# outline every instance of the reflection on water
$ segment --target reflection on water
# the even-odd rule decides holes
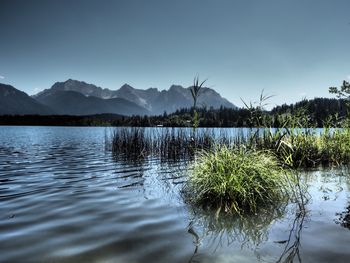
[[[243,249],[254,249],[258,247],[263,243],[268,241],[269,237],[269,229],[275,220],[282,218],[287,207],[280,207],[279,209],[269,210],[268,209],[260,210],[258,214],[241,216],[228,214],[217,214],[212,211],[206,211],[194,208],[191,211],[192,213],[190,217],[189,232],[193,235],[196,246],[195,250],[195,254],[200,254],[201,248],[204,244],[203,252],[208,253],[208,248],[213,253],[217,252],[221,247],[225,246],[238,245]],[[196,258],[194,254],[193,261]]]
[[[341,226],[350,230],[350,205],[348,205],[345,210],[341,212],[336,214],[338,217],[336,221],[336,223],[340,224]]]
[[[292,262],[348,262],[350,258],[348,247],[350,239],[350,231],[344,228],[349,226],[349,172],[347,168],[302,172],[310,199],[305,206],[305,213],[301,213],[297,204],[291,203],[278,209],[265,209],[254,215],[242,217],[227,215],[218,217],[215,212],[190,206],[184,202],[181,192],[182,186],[186,179],[188,161],[166,161],[151,157],[135,160],[118,158],[105,148],[105,128],[23,127],[0,127],[0,262]]]

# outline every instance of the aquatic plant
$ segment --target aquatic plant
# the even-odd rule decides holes
[[[337,128],[339,120],[337,115],[325,121],[323,130],[317,130],[307,109],[307,104],[297,109],[291,114],[284,115],[280,128],[267,127],[269,121],[264,109],[270,96],[266,95],[262,92],[258,102],[249,104],[244,102],[250,114],[249,123],[258,128],[251,128],[248,135],[239,134],[233,136],[226,133],[217,134],[212,130],[203,130],[196,132],[197,126],[195,121],[192,129],[180,128],[173,128],[147,129],[134,127],[130,128],[116,128],[112,136],[112,150],[114,154],[128,158],[142,158],[149,155],[157,155],[163,159],[193,158],[200,151],[205,150],[210,152],[223,145],[230,147],[234,145],[239,148],[244,147],[252,151],[271,151],[282,165],[289,168],[314,167],[321,165],[337,165],[350,163],[350,127],[343,121],[343,128]],[[201,82],[196,77],[191,90],[194,102],[194,112],[196,112],[197,100],[201,89],[205,81]],[[348,83],[345,83],[341,90],[333,90],[344,96],[348,91]]]
[[[194,78],[194,82],[192,87],[190,87],[190,91],[193,99],[193,135],[195,132],[196,128],[198,128],[199,124],[199,118],[198,113],[196,108],[197,106],[197,101],[200,94],[200,92],[206,80],[205,80],[200,83],[199,81],[199,77],[195,77],[197,78]]]
[[[249,149],[266,150],[272,151],[283,165],[293,168],[306,167],[315,167],[321,165],[333,165],[346,164],[350,162],[350,130],[346,124],[344,128],[335,128],[334,123],[338,124],[338,116],[335,116],[331,119],[325,121],[323,129],[319,130],[312,124],[310,115],[304,106],[296,110],[292,116],[291,114],[284,116],[284,121],[279,128],[266,127],[262,108],[260,105],[265,105],[266,96],[261,95],[259,103],[256,109],[251,105],[246,104],[247,109],[251,112],[251,118],[250,122],[261,125],[265,128],[256,129],[256,130],[251,129],[251,132],[244,143]]]
[[[323,130],[319,130],[307,128],[303,129],[299,128],[294,128],[290,129],[287,128],[283,129],[265,129],[261,136],[255,136],[251,141],[250,148],[260,149],[273,151],[276,156],[284,165],[292,168],[325,166],[333,165],[350,164],[350,129],[346,128],[339,129],[337,128],[324,128]]]
[[[253,127],[253,126],[258,128],[263,127],[267,127],[266,124],[266,112],[265,108],[268,104],[267,102],[271,97],[272,99],[273,95],[270,95],[264,94],[264,90],[262,90],[260,95],[259,100],[253,103],[252,102],[246,103],[241,97],[241,100],[248,111],[250,115],[248,119],[249,127]]]
[[[222,145],[212,152],[202,152],[196,160],[190,173],[186,187],[186,191],[190,193],[189,197],[191,201],[207,206],[217,207],[219,211],[223,209],[227,212],[235,212],[240,214],[244,212],[252,213],[256,212],[259,207],[278,203],[288,196],[288,172],[283,169],[273,154],[267,151],[251,150],[243,147],[237,148],[230,148]]]
[[[296,126],[291,128],[286,127],[282,128],[264,128],[253,130],[248,134],[239,133],[235,135],[229,133],[222,130],[220,132],[208,129],[202,129],[194,134],[187,128],[154,128],[150,129],[140,128],[128,128],[124,127],[114,129],[110,140],[106,139],[107,144],[111,143],[111,149],[114,155],[121,157],[137,159],[149,156],[157,156],[162,159],[191,159],[198,153],[204,150],[210,152],[224,145],[229,146],[244,147],[253,151],[268,151],[273,153],[274,155],[284,167],[293,168],[342,165],[341,164],[350,164],[350,128],[339,128],[327,127],[322,130],[318,130],[313,128],[301,128]]]
[[[107,144],[111,143],[112,147],[111,148],[113,154],[118,157],[131,159],[144,158],[148,156],[155,156],[163,160],[190,159],[194,156],[196,152],[204,150],[209,151],[213,150],[217,145],[232,144],[234,139],[221,131],[218,135],[212,130],[202,130],[193,134],[190,128],[154,128],[148,129],[137,127],[121,127],[113,130],[111,135],[111,139],[105,138]]]

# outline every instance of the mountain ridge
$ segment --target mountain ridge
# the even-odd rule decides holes
[[[89,97],[93,96],[102,99],[108,99],[121,98],[130,101],[147,110],[152,115],[162,114],[164,112],[171,113],[181,108],[187,108],[192,107],[193,102],[189,88],[191,87],[185,88],[180,85],[173,85],[167,90],[158,90],[157,88],[139,89],[134,88],[128,84],[124,84],[117,90],[104,89],[98,86],[81,81],[70,79],[63,82],[56,82],[52,87],[32,96],[33,98],[37,98],[45,96],[56,90],[67,91],[74,91],[82,94],[85,96]],[[237,108],[236,106],[223,97],[213,89],[204,87],[201,91],[198,101],[198,105],[216,108],[222,106],[230,108]]]
[[[44,105],[43,105],[28,95],[24,92],[17,89],[10,85],[0,83],[0,114],[4,115],[8,114],[11,115],[16,114],[20,115],[31,114],[36,114],[45,115],[56,114],[56,112]]]
[[[11,114],[70,115],[113,114],[126,115],[124,116],[138,115],[142,116],[146,115],[151,116],[163,114],[164,112],[171,113],[183,108],[191,108],[193,104],[193,100],[191,96],[190,87],[185,88],[180,85],[173,85],[167,90],[161,90],[152,87],[144,90],[134,88],[128,84],[124,84],[118,90],[112,90],[104,88],[78,80],[69,79],[63,82],[55,82],[51,87],[31,96],[9,85],[0,83],[0,115]],[[223,106],[227,108],[238,108],[212,89],[204,87],[201,90],[197,105],[201,107],[214,108],[219,108]]]
[[[120,98],[103,99],[93,96],[85,96],[79,92],[73,91],[69,91],[55,90],[47,94],[44,93],[37,96],[36,99],[40,103],[49,107],[60,114],[65,115],[81,115],[104,114],[109,113],[114,114],[118,114],[127,116],[134,115],[148,115],[149,113],[146,109],[139,106],[134,103],[124,99]]]

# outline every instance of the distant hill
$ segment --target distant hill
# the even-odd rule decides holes
[[[181,108],[190,108],[193,102],[189,88],[184,88],[181,86],[175,85],[171,86],[169,90],[160,91],[155,88],[151,88],[144,90],[140,89],[136,89],[127,84],[123,85],[120,89],[116,90],[103,89],[100,87],[80,81],[70,79],[64,82],[57,82],[49,89],[45,90],[32,97],[37,99],[42,98],[48,94],[59,94],[55,91],[72,91],[77,92],[87,97],[95,97],[106,100],[107,99],[116,99],[114,98],[124,99],[136,104],[141,107],[147,110],[149,114],[153,115],[162,114],[165,110],[167,113],[171,113]],[[207,107],[220,108],[221,106],[229,108],[236,108],[236,106],[231,103],[215,91],[209,88],[202,88],[200,96],[198,100],[198,105]]]
[[[44,115],[55,114],[55,111],[46,106],[41,104],[37,101],[29,96],[24,92],[20,91],[16,89],[12,86],[0,83],[0,115],[6,115],[4,114],[14,115],[35,114]]]
[[[79,92],[75,91],[67,91],[56,89],[52,89],[54,90],[49,90],[38,95],[34,97],[37,101],[49,107],[59,114],[68,115],[88,115],[108,113],[124,115],[128,116],[133,115],[145,115],[149,114],[149,111],[142,107],[141,107],[134,103],[124,99],[120,98],[102,99],[97,97],[91,96],[86,96]]]

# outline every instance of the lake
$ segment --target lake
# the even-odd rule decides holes
[[[305,216],[300,216],[294,204],[289,204],[276,211],[269,211],[244,218],[229,216],[216,217],[215,212],[193,207],[185,202],[181,190],[189,170],[189,161],[165,161],[154,157],[133,161],[116,158],[108,148],[108,135],[113,128],[57,127],[20,127],[0,126],[0,262],[201,262],[283,262],[290,257],[296,262],[350,262],[350,252],[348,246],[350,239],[350,175],[347,167],[311,170],[299,172],[307,185],[308,202]]]

